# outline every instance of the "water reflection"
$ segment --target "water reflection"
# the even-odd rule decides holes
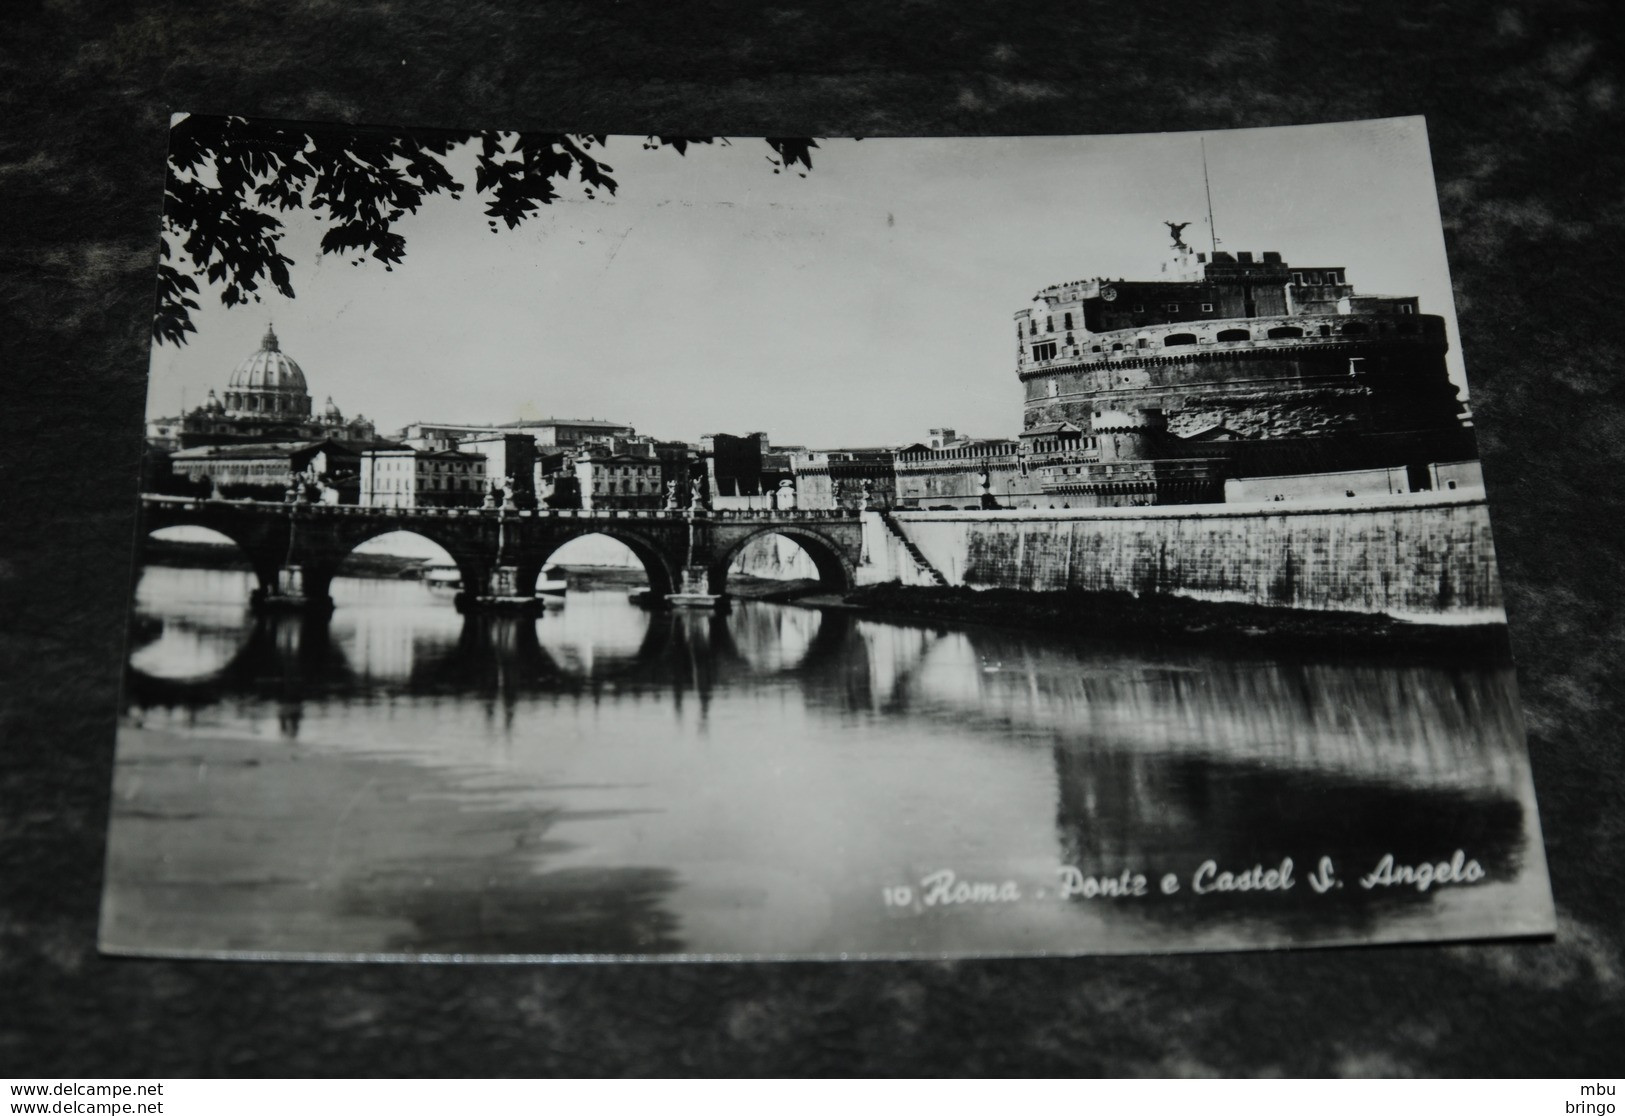
[[[1538,927],[1546,886],[1510,671],[1378,663],[1309,663],[1191,652],[1146,652],[1009,631],[910,625],[743,601],[729,614],[641,611],[616,592],[572,592],[565,607],[530,620],[464,619],[416,583],[336,579],[332,621],[247,617],[231,597],[243,575],[155,569],[143,580],[128,675],[109,901],[111,929],[142,941],[226,948],[386,951],[818,953],[1122,949],[1388,938]],[[1278,896],[1174,894],[1135,904],[1037,901],[1061,864],[1108,876],[1127,870],[1188,878],[1204,859],[1237,871],[1293,857],[1299,886]],[[1003,908],[887,910],[880,891],[941,869],[1019,882],[1024,901]],[[1404,863],[1447,858],[1461,847],[1488,873],[1474,888],[1364,890],[1352,882],[1388,852]],[[242,761],[251,771],[212,798],[214,827],[185,822],[194,788],[167,785],[151,773],[170,754]],[[206,882],[223,870],[260,882],[228,893],[211,887],[177,903],[177,873]],[[1320,856],[1333,856],[1347,885],[1322,897],[1301,882]],[[243,843],[231,804],[252,818],[256,842]],[[306,849],[311,830],[360,836]],[[282,742],[296,751],[245,751],[243,740]],[[161,864],[134,851],[156,841],[169,851]],[[222,843],[239,859],[223,869]]]

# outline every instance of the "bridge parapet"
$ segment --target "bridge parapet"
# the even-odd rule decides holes
[[[615,519],[622,518],[683,519],[688,514],[686,509],[510,509],[477,507],[433,506],[398,507],[389,506],[219,499],[149,495],[142,495],[142,501],[148,505],[189,510],[239,510],[262,513],[296,511],[302,515],[338,517],[417,518],[458,518]]]
[[[296,511],[301,515],[324,517],[364,517],[394,519],[432,518],[611,520],[684,520],[691,519],[766,524],[777,522],[800,523],[815,521],[856,521],[860,515],[859,511],[842,508],[829,509],[755,510],[599,508],[595,509],[509,509],[474,507],[398,507],[270,501],[214,499],[144,494],[141,498],[144,504],[178,510],[236,510],[261,513]]]
[[[843,520],[856,521],[861,513],[844,508],[829,509],[800,509],[767,511],[745,510],[714,510],[703,513],[705,517],[720,521],[733,521],[758,523],[787,522],[796,523],[814,521]]]

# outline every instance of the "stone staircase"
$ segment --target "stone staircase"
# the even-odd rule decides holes
[[[949,583],[942,573],[935,568],[903,530],[890,511],[882,510],[878,513],[882,521],[890,532],[896,537],[915,562],[918,569],[925,574],[938,586],[947,587]]]

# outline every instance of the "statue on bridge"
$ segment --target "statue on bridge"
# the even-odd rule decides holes
[[[678,500],[678,482],[675,480],[669,480],[665,482],[665,490],[666,492],[664,506],[665,510],[674,510],[679,507]]]
[[[873,496],[873,481],[867,478],[862,481],[861,491],[859,499],[859,511],[866,511],[870,509]]]
[[[705,509],[705,482],[703,476],[695,476],[690,483],[691,495],[690,508],[696,510]]]
[[[780,511],[790,511],[796,508],[796,492],[792,482],[788,478],[780,481],[777,489],[773,494],[773,506]]]
[[[303,470],[290,470],[288,477],[288,485],[285,495],[286,503],[311,503],[316,501],[314,494],[318,489],[319,478],[313,467],[308,467]]]

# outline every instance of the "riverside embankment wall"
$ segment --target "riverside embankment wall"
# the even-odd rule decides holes
[[[1123,591],[1296,608],[1374,613],[1444,622],[1501,622],[1505,616],[1484,495],[1453,492],[1287,503],[1055,510],[893,513],[892,521],[950,585],[1045,590]],[[864,516],[865,559],[859,581],[927,585],[935,583],[879,514]]]

